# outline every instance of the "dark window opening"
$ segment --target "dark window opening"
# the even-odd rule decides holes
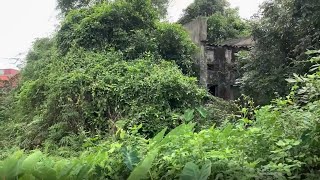
[[[217,90],[218,86],[216,85],[212,85],[210,86],[209,87],[209,93],[213,95],[213,96],[217,96]]]
[[[208,70],[213,71],[218,71],[219,70],[218,66],[220,65],[208,64],[207,67]]]
[[[237,86],[231,85],[231,89],[233,97],[233,99],[237,99],[240,98],[241,94],[241,91],[239,87]]]

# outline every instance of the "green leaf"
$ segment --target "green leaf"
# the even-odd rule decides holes
[[[151,143],[151,148],[159,145],[163,139],[164,135],[167,130],[167,128],[165,128],[160,132],[151,140],[150,145]]]
[[[181,175],[180,176],[180,180],[199,180],[200,176],[200,171],[198,165],[197,165],[192,162],[188,162],[185,166],[183,170]]]
[[[173,137],[181,136],[187,133],[192,132],[193,132],[193,129],[195,125],[196,124],[191,122],[187,124],[182,124],[169,132],[161,142],[160,145],[166,144],[167,143],[171,141]]]
[[[16,152],[15,155],[11,156],[3,161],[3,162],[0,168],[1,178],[6,179],[17,177],[20,172],[19,172],[21,169],[21,164],[24,158],[22,155],[23,154],[19,154],[20,157],[16,157],[14,156],[18,153],[23,153],[19,151],[20,152]]]
[[[296,79],[289,78],[284,80],[288,81],[286,82],[292,83],[296,83],[297,82]]]
[[[49,167],[42,165],[44,166],[41,166],[37,169],[36,170],[33,174],[37,179],[43,179],[45,177],[46,180],[56,180],[60,178],[57,178],[57,174],[55,170],[53,168]]]
[[[80,169],[76,176],[76,179],[87,179],[88,176],[91,168],[89,165],[83,165]]]
[[[320,50],[310,50],[306,52],[306,56],[307,55],[319,54],[320,52]]]
[[[184,114],[183,117],[185,121],[185,122],[189,122],[193,120],[194,118],[194,111],[196,110],[187,109]]]
[[[138,166],[132,171],[128,179],[129,180],[137,180],[144,179],[147,175],[152,166],[152,164],[155,158],[158,154],[159,149],[157,148],[148,153],[146,157],[144,158],[142,162],[140,162]]]
[[[197,108],[196,108],[199,113],[200,113],[201,117],[206,118],[207,116],[207,112],[203,107],[199,107]]]
[[[206,165],[203,165],[201,170],[200,173],[200,180],[207,180],[208,178],[211,174],[211,166],[212,166],[210,161],[209,161],[204,164]]]
[[[37,151],[27,157],[23,162],[21,166],[23,170],[28,172],[31,171],[36,164],[38,162],[39,162],[42,157],[42,153],[39,151]]]
[[[140,159],[139,159],[137,151],[133,150],[128,150],[128,148],[123,148],[122,153],[123,151],[124,159],[124,163],[126,164],[127,168],[131,170],[132,171],[135,166],[139,163]]]
[[[208,178],[211,174],[211,162],[209,161],[203,165],[201,170],[200,170],[198,165],[197,165],[192,162],[188,162],[185,166],[183,170],[181,175],[180,176],[180,180],[207,180]]]
[[[116,127],[119,128],[123,129],[124,128],[126,123],[128,123],[124,120],[119,120],[115,122]]]
[[[286,143],[284,141],[280,140],[275,144],[282,147],[286,145]]]

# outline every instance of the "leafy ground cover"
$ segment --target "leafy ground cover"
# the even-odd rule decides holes
[[[183,180],[230,179],[319,179],[320,173],[320,122],[320,58],[318,49],[303,54],[310,70],[304,75],[293,74],[281,80],[289,83],[291,91],[285,96],[274,99],[265,106],[255,107],[253,99],[243,96],[237,102],[227,102],[212,96],[199,86],[193,70],[192,56],[196,49],[187,34],[180,25],[161,22],[151,1],[139,0],[117,0],[112,2],[100,3],[67,13],[60,30],[51,38],[40,39],[35,42],[27,57],[27,63],[22,72],[21,82],[18,88],[8,92],[0,92],[0,179],[32,179],[127,179],[131,180],[148,179],[179,179]],[[211,21],[224,23],[228,20],[216,14]],[[236,25],[241,22],[235,16],[232,21]],[[242,62],[242,71],[246,72],[246,62]],[[299,4],[293,3],[296,9]]]
[[[66,158],[57,155],[48,155],[45,148],[42,152],[38,150],[29,152],[17,151],[0,162],[0,174],[3,179],[97,179],[217,179],[317,179],[319,175],[319,143],[320,101],[314,97],[315,92],[319,93],[320,70],[318,70],[308,76],[300,76],[287,80],[295,83],[291,94],[285,99],[277,99],[271,104],[255,110],[254,120],[244,114],[236,123],[226,122],[218,128],[214,126],[195,132],[196,123],[193,118],[196,111],[186,112],[185,119],[191,118],[189,123],[184,123],[167,133],[166,127],[153,138],[146,138],[140,135],[138,126],[129,130],[118,127],[115,134],[107,139],[97,136],[93,138],[87,138],[82,145],[83,149],[80,155]],[[302,106],[301,102],[309,96],[309,101]],[[67,147],[60,147],[59,151]],[[320,59],[316,57],[312,60]]]

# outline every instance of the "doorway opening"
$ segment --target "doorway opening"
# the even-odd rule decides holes
[[[218,96],[218,86],[216,85],[210,85],[209,88],[209,93],[213,95],[214,96]]]

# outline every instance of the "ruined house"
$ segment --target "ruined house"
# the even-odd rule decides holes
[[[0,69],[0,90],[7,89],[16,88],[19,80],[19,75],[20,75],[18,70],[12,69]]]
[[[207,38],[207,18],[203,17],[199,17],[184,25],[194,43],[199,47],[199,52],[195,56],[196,63],[198,71],[200,83],[207,88],[209,92],[215,96],[222,98],[226,100],[233,100],[239,96],[239,92],[238,88],[236,84],[236,79],[237,73],[235,65],[236,53],[242,50],[248,50],[252,46],[253,42],[251,37],[247,38],[233,39],[220,44],[212,44],[208,43]]]

